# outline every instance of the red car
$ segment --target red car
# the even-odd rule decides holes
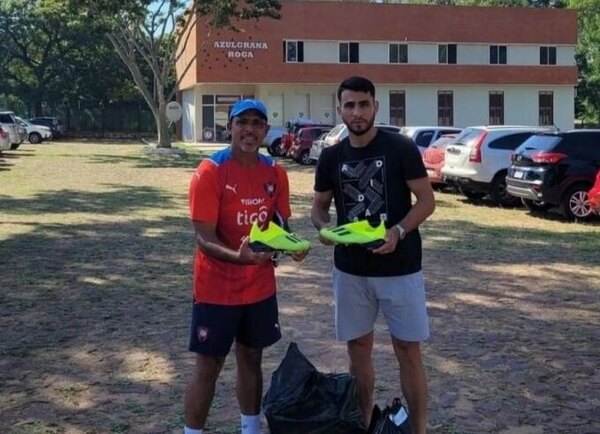
[[[332,127],[328,126],[311,126],[302,128],[298,131],[294,138],[294,141],[288,152],[288,155],[297,162],[304,165],[308,165],[312,164],[314,160],[311,159],[309,154],[313,143],[316,140],[324,133],[330,131]]]
[[[458,134],[445,134],[425,149],[422,158],[430,181],[432,185],[440,184],[444,184],[441,178],[441,169],[444,165],[445,157],[445,150],[447,146],[455,142],[455,140]]]
[[[296,135],[301,128],[308,126],[325,126],[315,121],[308,119],[300,119],[288,122],[285,126],[288,128],[288,132],[282,135],[281,142],[278,149],[276,150],[275,155],[280,156],[287,156],[292,145],[293,145]],[[327,126],[331,128],[333,126]]]
[[[595,183],[592,188],[588,193],[590,205],[595,213],[600,214],[600,171],[599,169],[596,175]]]

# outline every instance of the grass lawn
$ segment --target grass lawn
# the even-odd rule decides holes
[[[176,433],[182,430],[182,395],[194,358],[186,349],[191,293],[193,238],[187,215],[187,189],[190,176],[204,154],[198,147],[180,145],[186,152],[178,157],[147,154],[142,144],[51,142],[25,146],[0,156],[0,433]],[[474,204],[455,194],[436,192],[437,210],[422,229],[432,339],[422,347],[430,386],[430,431],[434,433],[571,433],[600,432],[598,325],[600,321],[600,220],[585,224],[567,222],[555,216],[537,216],[520,209],[501,209],[482,202]],[[290,341],[295,341],[316,366],[325,372],[346,372],[345,344],[334,341],[330,285],[331,249],[320,245],[308,219],[314,169],[285,161],[292,191],[293,229],[313,242],[313,251],[301,265],[286,260],[277,270],[283,340],[264,352],[265,390]],[[206,433],[238,433],[239,413],[235,399],[235,364],[227,360],[213,405]],[[383,321],[376,326],[375,364],[377,369],[376,400],[381,406],[399,394],[398,375]]]

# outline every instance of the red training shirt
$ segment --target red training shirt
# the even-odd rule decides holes
[[[190,216],[192,220],[215,223],[218,239],[229,248],[237,250],[241,243],[242,238],[249,235],[252,223],[256,220],[260,222],[270,221],[274,218],[286,221],[292,216],[289,204],[289,185],[287,175],[283,168],[270,157],[260,154],[257,165],[253,167],[246,167],[233,160],[231,149],[228,148],[217,152],[200,163],[190,182],[189,195]],[[223,261],[206,255],[197,246],[194,266],[193,291],[195,301],[222,305],[237,305],[257,302],[267,298],[275,293],[276,287],[273,265],[269,262],[258,265],[241,265]]]

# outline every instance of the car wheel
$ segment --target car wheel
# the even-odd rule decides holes
[[[471,200],[477,200],[482,199],[485,195],[485,193],[481,192],[477,192],[460,187],[459,188],[459,192],[466,197]]]
[[[11,150],[15,150],[19,148],[20,144],[20,143],[17,144],[13,143],[10,148]]]
[[[266,147],[268,152],[271,156],[278,156],[278,148],[280,147],[281,141],[280,139],[277,139]]]
[[[40,134],[35,132],[34,132],[29,135],[28,139],[31,144],[37,144],[42,142],[42,138]]]
[[[561,206],[561,211],[564,216],[570,220],[587,220],[593,215],[588,195],[588,191],[590,187],[583,184],[577,184],[568,189],[563,196]]]
[[[506,188],[506,178],[507,172],[504,171],[497,174],[494,178],[492,182],[490,197],[494,203],[498,204],[502,206],[516,206],[519,202],[518,198],[509,194]]]
[[[551,208],[552,206],[553,205],[543,202],[535,201],[530,199],[526,199],[522,198],[521,201],[525,208],[530,211],[535,213],[536,212],[544,212]]]
[[[286,152],[282,145],[282,144],[281,140],[277,140],[274,144],[274,152],[275,156],[282,157],[286,156]]]
[[[298,158],[298,162],[303,165],[311,165],[313,160],[310,158],[309,151],[307,150],[303,151],[302,151]]]

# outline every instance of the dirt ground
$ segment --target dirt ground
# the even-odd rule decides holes
[[[79,207],[88,199],[107,214],[106,221],[73,221],[71,225],[47,224],[0,241],[0,272],[0,433],[178,433],[183,429],[182,396],[194,357],[186,351],[190,305],[190,278],[193,240],[185,212],[184,197],[147,191],[141,197],[133,190],[124,193],[123,201],[158,204],[171,201],[174,216],[157,219],[145,218],[140,207],[114,209],[100,197],[75,197],[69,206]],[[429,433],[600,433],[600,276],[598,251],[576,251],[558,248],[550,241],[554,232],[540,227],[515,237],[500,218],[494,231],[468,224],[464,217],[431,219],[423,228],[425,269],[432,337],[422,348],[429,381]],[[290,341],[297,342],[304,354],[323,372],[346,372],[345,345],[334,340],[331,286],[332,249],[320,246],[308,221],[313,169],[290,165],[295,231],[312,240],[315,248],[301,265],[285,259],[277,271],[283,339],[264,353],[265,390]],[[228,358],[220,380],[206,433],[238,433],[239,415],[235,398],[235,364]],[[400,393],[399,377],[385,325],[379,320],[376,331],[376,402],[383,406]],[[1,195],[0,206],[7,224],[18,215],[28,214],[19,224],[39,224],[56,209],[55,196],[38,196],[35,202]],[[470,207],[453,194],[439,193],[438,209],[443,213]],[[188,178],[188,166],[169,173]],[[522,218],[523,210],[514,213],[514,220]]]

